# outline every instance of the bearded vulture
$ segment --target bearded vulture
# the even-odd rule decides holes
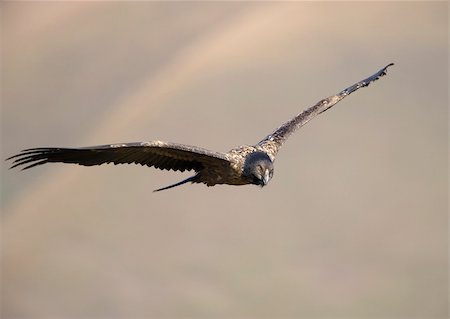
[[[157,141],[130,143],[120,143],[88,147],[72,148],[46,147],[27,149],[16,155],[10,157],[6,160],[13,160],[12,167],[22,166],[26,169],[51,162],[70,163],[88,166],[100,165],[105,163],[124,164],[134,163],[164,170],[185,171],[195,170],[195,175],[169,186],[161,188],[154,191],[165,190],[188,182],[195,183],[203,183],[210,187],[217,184],[240,185],[252,184],[262,186],[266,186],[273,175],[275,158],[281,146],[291,134],[315,117],[329,109],[344,98],[362,87],[368,86],[372,82],[385,75],[387,68],[394,64],[391,63],[369,77],[343,90],[337,94],[321,100],[285,123],[255,145],[251,146],[241,146],[232,149],[226,153],[212,151],[195,146]]]

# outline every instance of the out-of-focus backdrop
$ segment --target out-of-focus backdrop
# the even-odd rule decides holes
[[[314,3],[194,2],[108,2],[1,2],[2,103],[2,159],[26,148],[45,146],[81,146],[160,139],[224,151],[238,145],[256,143],[280,124],[314,103],[371,74],[388,63],[395,62],[387,76],[351,96],[301,129],[289,139],[277,158],[274,178],[266,188],[188,185],[157,194],[151,191],[190,175],[134,166],[105,166],[91,168],[58,164],[38,167],[28,171],[8,170],[8,164],[2,162],[2,261],[1,285],[2,317],[105,318],[214,317],[378,317],[447,317],[448,290],[447,237],[448,2],[369,3],[363,2]]]

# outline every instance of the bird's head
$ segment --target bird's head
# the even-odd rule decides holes
[[[246,179],[252,184],[258,185],[262,187],[268,184],[273,175],[273,163],[267,154],[263,152],[253,152],[247,156],[244,165],[243,174]]]

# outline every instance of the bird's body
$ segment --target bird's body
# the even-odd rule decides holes
[[[13,167],[24,165],[24,169],[51,162],[72,163],[87,166],[100,165],[105,163],[124,164],[136,163],[161,169],[179,171],[194,170],[196,174],[178,183],[155,190],[158,191],[168,189],[188,182],[195,183],[203,183],[210,187],[218,184],[241,185],[252,184],[265,186],[273,176],[273,163],[280,148],[286,139],[297,129],[305,124],[315,116],[327,110],[344,98],[358,89],[367,85],[386,74],[386,69],[393,64],[389,64],[370,77],[357,83],[334,95],[320,101],[313,106],[307,109],[278,128],[254,146],[241,146],[224,153],[207,150],[199,147],[158,141],[131,143],[124,143],[78,148],[40,148],[28,149],[7,159],[14,159]]]

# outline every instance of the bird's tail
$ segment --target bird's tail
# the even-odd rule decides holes
[[[186,179],[172,185],[171,185],[161,188],[155,190],[152,192],[156,192],[169,189],[186,183],[189,182],[194,182],[197,175],[195,175]]]

